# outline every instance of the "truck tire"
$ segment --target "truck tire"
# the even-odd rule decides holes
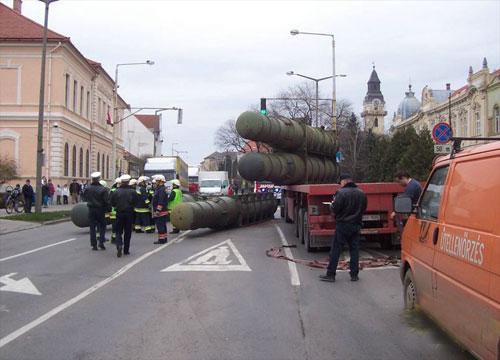
[[[307,210],[306,212],[305,210],[303,217],[303,241],[305,248],[307,252],[312,252],[316,249],[315,248],[311,246],[311,237],[309,229],[308,216]]]
[[[284,203],[284,214],[285,222],[288,223],[292,223],[291,219],[290,218],[288,215],[288,198],[285,198]]]
[[[294,223],[295,227],[295,235],[298,239],[299,235],[299,230],[300,226],[299,217],[299,209],[297,206],[295,209]]]
[[[387,235],[380,241],[380,245],[383,250],[391,250],[393,247],[392,240],[392,236],[388,235]]]
[[[408,269],[405,275],[404,280],[403,292],[404,304],[405,310],[410,310],[410,311],[415,309],[418,303],[417,298],[417,291],[415,282],[412,274],[411,269]]]

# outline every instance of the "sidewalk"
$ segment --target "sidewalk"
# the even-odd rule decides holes
[[[69,205],[52,205],[46,208],[42,208],[42,212],[46,212],[63,211],[67,211],[71,210],[73,206],[72,204],[67,204]],[[6,217],[15,215],[19,215],[17,213],[7,214],[5,210],[6,209],[0,209],[0,217]],[[32,208],[32,212],[36,211],[34,206],[33,206]]]

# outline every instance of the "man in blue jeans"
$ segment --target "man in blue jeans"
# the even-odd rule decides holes
[[[341,187],[334,196],[334,199],[331,205],[331,209],[335,216],[336,222],[336,226],[335,235],[333,239],[330,254],[330,258],[326,275],[320,275],[320,280],[330,282],[335,282],[336,271],[342,250],[345,243],[349,244],[350,258],[350,273],[351,281],[358,281],[359,265],[359,252],[360,232],[362,225],[362,216],[367,207],[367,198],[363,191],[354,183],[350,175],[344,174],[340,176],[340,183]]]

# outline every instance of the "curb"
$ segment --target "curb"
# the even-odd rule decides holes
[[[71,219],[69,216],[68,218],[64,218],[56,220],[46,221],[47,222],[42,222],[41,225],[50,225],[57,224],[65,222],[71,221]]]
[[[67,217],[69,218],[66,218],[55,220],[38,223],[36,222],[30,222],[34,225],[25,228],[8,231],[4,232],[0,232],[0,236],[22,231],[34,229],[43,226],[48,225],[52,225],[61,223],[71,221],[71,218]],[[9,220],[12,221],[16,221],[14,220]],[[5,219],[3,220],[7,220],[9,219]]]
[[[13,230],[4,232],[0,232],[0,236],[9,234],[22,231],[34,229],[42,226],[44,224],[38,223],[33,223],[33,226],[28,227],[26,228]]]

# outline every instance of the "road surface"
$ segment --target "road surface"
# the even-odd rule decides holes
[[[340,273],[335,284],[320,282],[317,277],[323,271],[265,256],[266,250],[283,245],[283,240],[294,245],[293,226],[278,219],[244,228],[225,231],[198,230],[182,234],[165,246],[153,245],[154,234],[133,234],[130,256],[117,258],[115,249],[107,243],[107,251],[91,252],[87,230],[74,227],[70,222],[0,236],[0,359],[66,360],[71,359],[312,359],[465,359],[471,357],[452,342],[421,314],[406,314],[402,309],[401,285],[397,267],[378,270],[363,270],[357,283],[350,282],[348,273]],[[325,259],[326,253],[308,254],[300,247],[290,250],[296,258]]]

